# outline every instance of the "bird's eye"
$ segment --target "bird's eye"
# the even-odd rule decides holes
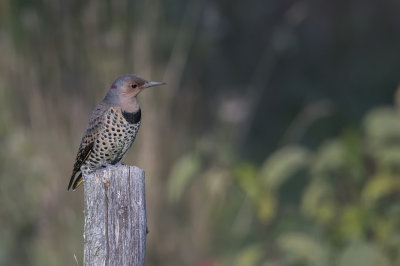
[[[136,88],[137,86],[137,84],[132,84],[131,86],[132,88]]]

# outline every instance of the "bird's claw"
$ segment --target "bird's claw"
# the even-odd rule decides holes
[[[119,162],[115,164],[106,163],[102,163],[101,166],[105,168],[107,167],[116,166],[123,166],[126,164],[124,163],[120,161],[121,162]]]
[[[107,163],[103,163],[100,165],[104,168],[110,167],[114,165]]]

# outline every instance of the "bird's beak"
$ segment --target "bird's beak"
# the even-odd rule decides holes
[[[164,85],[167,83],[163,82],[157,82],[153,81],[149,81],[145,83],[142,87],[142,88],[146,88],[156,86]]]

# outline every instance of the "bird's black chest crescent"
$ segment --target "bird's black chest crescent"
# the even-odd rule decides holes
[[[136,124],[141,121],[141,109],[137,110],[139,111],[133,112],[128,112],[122,111],[122,114],[126,121],[131,124]]]

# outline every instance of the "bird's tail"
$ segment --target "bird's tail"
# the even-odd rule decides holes
[[[82,171],[81,173],[80,171],[78,175],[75,175],[78,173],[74,173],[71,177],[68,187],[68,191],[71,187],[72,185],[72,190],[76,190],[76,188],[80,186],[82,184],[83,180],[82,175]]]

